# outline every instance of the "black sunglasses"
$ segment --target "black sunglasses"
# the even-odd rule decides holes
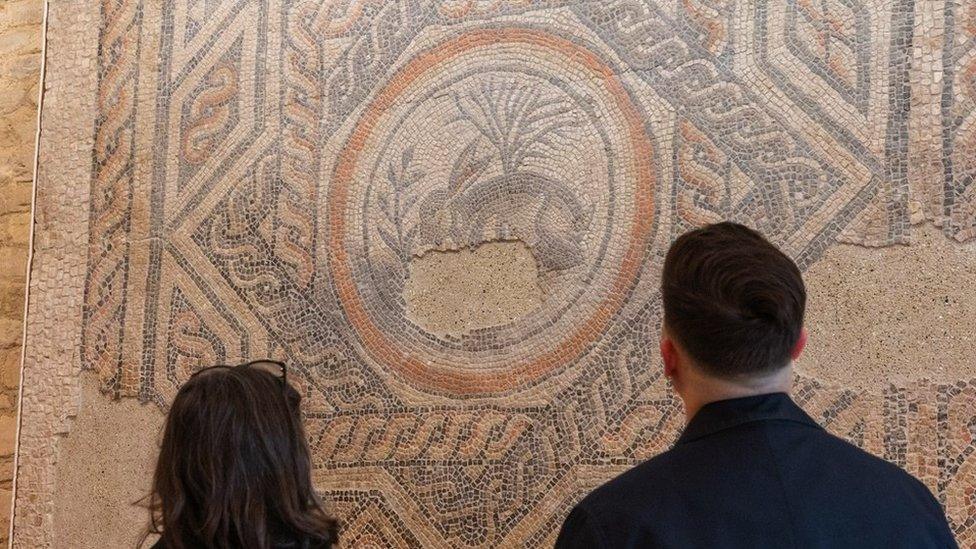
[[[239,364],[234,366],[228,365],[216,365],[203,368],[193,373],[190,377],[192,378],[203,372],[218,368],[251,368],[269,373],[280,381],[283,387],[287,385],[287,368],[285,363],[278,361],[267,359],[260,359]]]

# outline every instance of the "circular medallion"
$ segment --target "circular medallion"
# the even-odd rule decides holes
[[[603,332],[620,309],[636,279],[649,246],[654,218],[654,173],[652,145],[643,125],[643,116],[615,72],[593,52],[567,39],[530,28],[472,30],[416,55],[392,76],[362,111],[338,157],[327,191],[329,270],[344,312],[369,358],[423,391],[456,395],[489,395],[517,390],[578,359]],[[542,305],[516,320],[453,337],[430,334],[406,315],[402,293],[410,260],[432,250],[462,249],[497,240],[520,240],[529,247],[537,263],[544,297]]]

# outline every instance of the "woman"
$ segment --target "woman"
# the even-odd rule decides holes
[[[309,452],[300,416],[300,394],[287,383],[285,364],[272,361],[256,361],[234,367],[216,366],[197,371],[177,393],[168,415],[149,501],[151,521],[148,534],[161,534],[153,549],[227,548],[268,549],[327,549],[336,542],[337,524],[326,513],[311,484]]]

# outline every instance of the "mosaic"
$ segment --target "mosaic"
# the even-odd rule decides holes
[[[859,0],[680,0],[315,0],[117,0],[100,4],[92,142],[80,365],[98,372],[107,393],[167,405],[179,386],[199,366],[267,355],[287,360],[302,391],[319,485],[342,518],[348,546],[504,547],[548,545],[571,506],[590,488],[670,446],[684,422],[679,401],[668,389],[655,359],[661,315],[656,287],[663,254],[676,234],[720,218],[744,222],[764,232],[806,268],[838,240],[876,246],[909,243],[913,224],[930,219],[960,242],[976,235],[976,10],[968,4]],[[906,468],[924,480],[945,506],[961,544],[975,543],[976,382],[888,384],[861,391],[801,376],[796,399],[828,429]],[[408,316],[403,296],[411,260],[432,250],[457,250],[506,239],[525,243],[538,265],[543,304],[511,322],[452,335],[430,333]],[[16,513],[21,522],[40,512],[24,502]]]

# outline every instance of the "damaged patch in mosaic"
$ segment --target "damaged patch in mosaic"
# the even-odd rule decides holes
[[[544,297],[539,278],[539,270],[530,248],[520,241],[494,241],[459,250],[427,252],[410,260],[403,296],[407,319],[418,324],[426,331],[438,337],[462,337],[478,330],[515,323],[542,305]]]

